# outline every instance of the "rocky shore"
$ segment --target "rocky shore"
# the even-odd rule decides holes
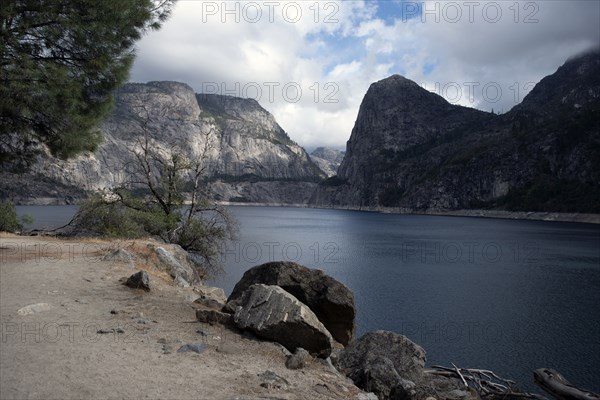
[[[457,378],[427,374],[425,350],[405,337],[391,332],[371,332],[359,338],[354,337],[355,298],[349,288],[322,272],[291,263],[277,262],[257,266],[248,270],[227,299],[222,289],[202,286],[202,277],[192,269],[181,249],[149,240],[110,242],[86,239],[76,241],[2,234],[0,238],[1,275],[0,284],[2,337],[0,359],[0,398],[161,398],[244,399],[268,398],[289,399],[472,399],[476,395]]]

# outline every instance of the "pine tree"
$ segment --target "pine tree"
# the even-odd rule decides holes
[[[158,29],[171,13],[175,0],[3,0],[0,5],[0,163],[7,161],[27,161],[41,150],[40,144],[46,145],[54,156],[67,158],[87,150],[94,150],[101,140],[98,125],[113,107],[113,92],[126,81],[134,58],[133,44],[149,29]]]

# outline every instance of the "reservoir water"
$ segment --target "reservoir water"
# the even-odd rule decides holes
[[[224,249],[222,261],[227,274],[211,282],[224,288],[228,294],[247,268],[261,263],[277,260],[294,261],[310,267],[321,268],[353,290],[357,309],[357,335],[380,329],[399,332],[424,347],[427,353],[427,364],[490,369],[500,375],[517,381],[523,389],[537,391],[532,383],[532,370],[543,367],[555,368],[574,384],[599,392],[600,386],[600,226],[586,224],[451,217],[397,215],[338,210],[263,207],[230,207],[240,224],[239,238]],[[18,213],[27,212],[36,218],[36,225],[58,226],[67,222],[75,210],[74,206],[18,207]]]

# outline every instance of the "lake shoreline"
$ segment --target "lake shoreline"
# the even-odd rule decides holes
[[[492,210],[470,209],[448,210],[416,210],[408,208],[392,207],[341,206],[320,206],[308,204],[266,203],[254,203],[221,201],[217,203],[226,206],[261,207],[283,207],[317,209],[326,209],[356,211],[404,215],[421,215],[438,216],[484,218],[519,220],[545,221],[548,222],[567,222],[591,224],[600,224],[600,214],[584,213],[542,212],[520,211]],[[71,205],[77,205],[84,199],[74,199],[74,201],[63,201],[57,198],[39,198],[32,201],[17,201],[14,205],[21,206]]]
[[[600,214],[582,213],[537,212],[494,210],[464,209],[458,210],[415,210],[406,208],[384,207],[378,207],[334,206],[329,207],[304,204],[260,203],[219,202],[219,204],[227,206],[270,207],[284,207],[318,209],[325,209],[370,212],[386,214],[409,215],[418,215],[460,217],[483,218],[542,221],[551,222],[569,222],[593,224],[600,224]]]

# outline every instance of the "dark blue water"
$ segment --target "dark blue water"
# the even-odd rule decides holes
[[[518,381],[524,389],[533,390],[532,370],[547,367],[556,369],[577,385],[600,392],[600,382],[597,372],[600,368],[600,226],[584,224],[449,217],[392,215],[351,211],[256,207],[230,207],[240,224],[240,238],[225,249],[223,260],[227,274],[215,281],[229,293],[246,269],[261,263],[276,260],[296,261],[307,266],[321,268],[354,290],[357,309],[357,335],[379,328],[402,333],[425,348],[429,365],[453,363],[461,367],[490,369],[502,376]]]

